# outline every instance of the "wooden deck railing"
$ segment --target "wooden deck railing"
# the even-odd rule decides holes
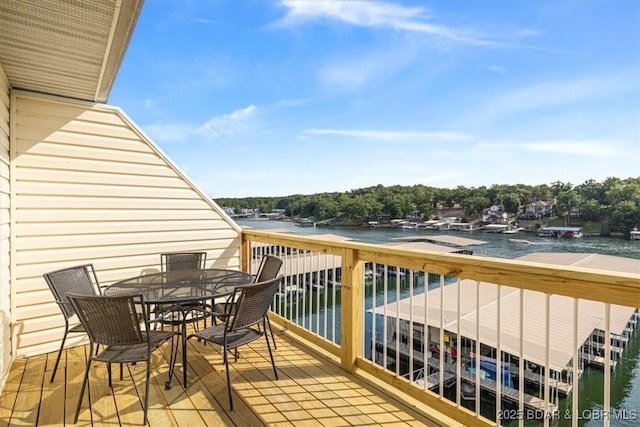
[[[286,291],[274,305],[273,321],[339,357],[343,369],[350,372],[364,371],[466,425],[494,425],[511,418],[518,418],[521,424],[538,404],[541,424],[548,425],[550,416],[557,415],[553,396],[580,376],[583,353],[592,349],[578,340],[578,310],[583,302],[601,303],[604,322],[599,327],[603,337],[611,335],[612,307],[632,307],[631,323],[637,321],[640,304],[640,274],[614,272],[465,255],[426,252],[348,241],[335,241],[312,236],[301,236],[255,230],[244,230],[242,238],[242,269],[251,272],[262,253],[272,253],[286,258],[284,269]],[[476,343],[484,340],[485,331],[480,330],[480,309],[485,299],[493,297],[495,326],[492,349],[495,358],[503,359],[508,343],[502,341],[505,328],[515,322],[518,326],[519,351],[513,357],[525,361],[524,338],[526,327],[542,328],[541,338],[544,354],[537,371],[540,392],[537,398],[524,393],[528,363],[518,363],[515,372],[519,387],[506,385],[500,368],[491,390],[496,398],[488,416],[480,410],[480,387],[475,388],[475,410],[465,408],[460,401],[461,377],[486,388],[478,368],[473,375],[463,370],[464,340],[469,346],[465,360],[480,366],[480,353],[489,348]],[[573,339],[572,364],[564,371],[553,365],[550,337],[553,333],[551,321],[552,296],[556,312],[559,300],[573,322],[562,327],[571,329]],[[404,326],[409,331],[401,343],[400,320],[389,323],[388,304],[404,298],[408,301],[409,313]],[[527,325],[525,313],[532,290],[541,297],[544,310],[543,325]],[[502,295],[508,291],[515,293],[519,313],[516,319],[501,319],[501,315],[508,307],[501,307]],[[427,347],[432,332],[440,349],[456,350],[459,356],[447,361],[444,353],[432,364]],[[610,410],[610,370],[605,368],[603,406],[605,412]],[[603,366],[612,364],[612,341],[602,338]],[[457,287],[456,299],[447,313],[445,307],[445,286]],[[445,396],[444,388],[447,372],[452,373],[456,386],[455,397]],[[576,387],[569,406],[573,425],[577,425],[578,391]],[[434,392],[427,384],[427,367],[431,363],[436,371]],[[418,386],[414,368],[419,361],[424,367],[422,385]],[[404,356],[409,364],[408,373],[399,368],[402,348],[409,348]],[[386,324],[395,327],[395,348],[387,343],[391,333]],[[476,332],[470,336],[459,328],[467,322]],[[500,405],[510,394],[514,404],[506,409]],[[476,306],[465,316],[464,305]],[[421,322],[424,329],[420,336],[415,330]],[[427,302],[430,295],[439,297],[439,301]],[[380,361],[376,359],[377,345],[381,347]],[[467,296],[462,295],[463,289],[472,289]],[[413,311],[422,304],[423,313]],[[390,359],[395,359],[395,368],[390,367]],[[331,305],[338,313],[331,315]],[[435,320],[427,320],[435,312]],[[430,307],[439,304],[439,311]]]

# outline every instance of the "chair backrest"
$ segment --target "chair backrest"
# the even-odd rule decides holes
[[[262,260],[255,278],[255,282],[262,282],[277,277],[278,274],[283,263],[283,260],[277,257],[271,255],[267,255],[262,258]]]
[[[205,268],[206,258],[206,252],[175,252],[171,253],[165,253],[161,254],[161,268],[163,272],[166,272],[178,270],[186,270],[201,269]]]
[[[147,319],[141,294],[131,294],[108,296],[91,296],[69,293],[68,297],[76,312],[90,339],[94,343],[105,346],[114,345],[130,345],[142,343],[144,331],[140,328],[140,317],[138,313],[138,309],[143,313],[142,318]]]
[[[95,271],[92,264],[86,264],[67,268],[43,274],[43,276],[62,312],[67,319],[73,316],[76,312],[67,297],[68,293],[72,293],[86,295],[100,295],[99,285]]]
[[[279,276],[268,280],[238,287],[236,290],[238,296],[234,308],[234,315],[228,318],[228,329],[232,331],[248,327],[258,323],[265,318],[280,284],[283,276]]]

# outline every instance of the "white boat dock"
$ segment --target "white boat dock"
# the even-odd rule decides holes
[[[526,408],[545,411],[545,400],[530,394],[523,393],[523,403]],[[520,399],[520,390],[503,385],[501,387],[501,394],[502,398],[513,403],[518,404]],[[454,364],[444,363],[444,383],[447,384],[452,382],[456,377],[456,368]],[[480,378],[480,386],[482,390],[489,392],[495,395],[496,391],[496,382],[488,379],[484,379]],[[462,368],[460,375],[461,379],[472,385],[476,386],[476,376]],[[439,385],[439,372],[427,376],[427,382],[429,389],[433,389]],[[429,367],[436,370],[440,370],[440,359],[431,357],[428,361]],[[549,402],[547,410],[551,413],[555,412],[558,406],[553,403]]]
[[[530,394],[523,393],[523,403],[524,407],[541,411],[545,411],[545,406],[547,403],[545,400]],[[516,404],[519,404],[520,398],[520,390],[503,385],[501,387],[501,398]],[[496,382],[491,380],[480,378],[480,386],[482,390],[489,392],[495,395],[496,391]],[[463,370],[461,373],[461,379],[475,385],[475,375]],[[546,411],[551,414],[557,410],[557,405],[549,401]]]
[[[451,253],[461,252],[467,250],[464,249],[432,243],[421,241],[413,241],[409,242],[398,242],[386,243],[385,245],[396,247],[404,249],[411,249],[425,251]]]
[[[409,236],[391,239],[395,242],[425,242],[452,247],[463,248],[471,246],[482,245],[488,243],[484,241],[473,239],[456,236],[444,235],[415,235],[413,236]]]
[[[440,376],[439,372],[431,374],[427,376],[427,389],[432,390],[438,387],[440,380]],[[453,381],[456,377],[455,375],[449,372],[444,372],[444,380],[445,384]],[[425,381],[424,378],[419,378],[413,381],[417,384],[424,389],[424,385]]]
[[[551,390],[557,389],[558,393],[563,396],[568,396],[572,389],[572,384],[567,383],[563,381],[557,380],[551,377],[549,386]],[[530,371],[524,370],[524,378],[526,382],[539,385],[544,385],[544,377],[536,373]],[[518,375],[518,371],[512,371],[512,374]],[[579,370],[578,375],[582,375],[582,370]]]
[[[523,358],[540,366],[545,364],[544,346],[540,345],[545,339],[544,329],[538,325],[544,325],[545,307],[544,293],[524,290],[524,313],[520,313],[520,290],[503,285],[500,290],[501,319],[514,319],[501,324],[501,350],[518,356],[521,338],[518,319],[525,315],[524,353]],[[460,293],[466,297],[461,300],[460,326],[456,317],[448,317],[443,328],[453,334],[459,327],[462,337],[476,338],[476,312],[480,311],[480,331],[490,330],[496,326],[497,286],[483,281],[479,286],[475,281],[463,279],[460,283]],[[553,350],[549,355],[549,367],[559,373],[567,369],[573,357],[573,330],[565,326],[574,317],[566,308],[574,304],[570,297],[556,296],[550,301],[550,346]],[[624,271],[637,271],[640,261],[604,255],[576,253],[548,253],[536,252],[520,258],[527,261]],[[433,327],[440,327],[440,287],[429,291],[428,307],[424,306],[425,298],[405,299],[387,304],[385,310],[388,317],[396,317],[408,321],[413,314],[412,322]],[[605,329],[603,304],[587,300],[579,300],[578,343],[587,343],[592,332]],[[610,332],[615,336],[622,336],[636,309],[632,307],[610,305]],[[455,313],[457,309],[458,295],[458,286],[446,286],[442,289],[446,312]],[[481,333],[480,342],[493,348],[497,346],[495,334]],[[476,306],[476,295],[481,287],[480,306]],[[375,307],[375,313],[383,313],[383,307]]]

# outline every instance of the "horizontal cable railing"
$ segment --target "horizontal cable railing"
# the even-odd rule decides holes
[[[547,425],[560,419],[567,425],[578,425],[578,419],[584,419],[586,409],[580,406],[579,382],[586,366],[603,366],[602,403],[598,413],[589,413],[607,425],[616,417],[640,417],[636,412],[622,413],[611,406],[611,374],[630,341],[638,321],[640,301],[640,275],[463,255],[416,251],[385,246],[245,229],[243,233],[243,268],[248,271],[258,264],[262,256],[270,254],[284,258],[281,273],[285,278],[273,305],[274,320],[339,357],[343,368],[350,371],[363,370],[464,424],[504,425]]]

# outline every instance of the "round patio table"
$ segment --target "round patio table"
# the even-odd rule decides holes
[[[116,282],[106,288],[104,294],[111,295],[126,293],[133,293],[142,294],[146,305],[152,307],[162,307],[162,312],[181,312],[180,329],[177,333],[182,338],[183,370],[183,379],[185,388],[187,383],[186,354],[186,324],[189,320],[187,312],[192,311],[191,307],[217,298],[231,295],[236,287],[250,284],[255,279],[252,275],[241,271],[225,269],[199,269],[195,270],[178,270],[141,275]],[[174,355],[173,348],[170,363],[169,378],[165,385],[165,389],[169,389],[175,366],[177,350]]]

